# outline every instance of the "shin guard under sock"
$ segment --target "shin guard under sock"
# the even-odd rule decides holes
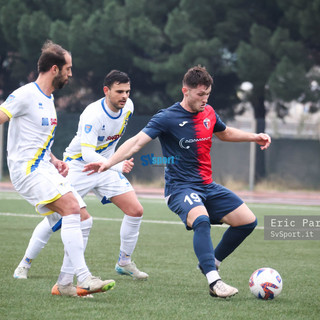
[[[204,215],[197,217],[192,226],[194,233],[193,242],[194,250],[204,274],[206,274],[212,271],[216,270],[215,263],[215,257],[214,250],[211,238],[210,231],[211,227],[209,217]]]

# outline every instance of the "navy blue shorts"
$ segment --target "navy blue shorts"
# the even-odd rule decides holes
[[[174,213],[178,214],[188,230],[192,230],[187,225],[187,216],[191,209],[198,206],[204,206],[208,212],[211,224],[222,224],[221,219],[226,215],[234,210],[243,204],[243,200],[238,197],[238,196],[228,189],[214,182],[208,185],[196,186],[193,185],[184,187],[174,188],[174,192],[172,192],[168,200],[168,206]]]

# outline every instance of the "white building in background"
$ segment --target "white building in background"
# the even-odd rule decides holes
[[[266,103],[267,109],[268,109],[266,117],[266,132],[275,138],[288,138],[305,139],[320,140],[320,110],[314,113],[310,113],[310,104],[304,104],[297,102],[293,102],[285,104],[288,108],[288,113],[281,119],[276,115],[275,106],[271,103]],[[233,126],[248,131],[252,131],[254,127],[254,112],[249,102],[243,102],[238,105],[239,110],[245,110],[241,115],[237,115],[233,121],[229,121],[228,125]],[[238,97],[242,100],[246,101],[246,95],[254,88],[250,82],[243,82],[238,93]]]
[[[309,139],[316,139],[320,140],[320,111],[312,114],[308,112],[308,110],[306,106],[299,103],[291,103],[291,105],[287,116],[282,119],[278,118],[275,111],[271,109],[267,114],[266,119],[266,132],[275,138],[286,138]],[[253,109],[249,106],[246,106],[246,110],[243,114],[235,116],[235,119],[231,121],[227,121],[227,125],[248,131],[252,131],[254,127],[253,123],[254,119]]]

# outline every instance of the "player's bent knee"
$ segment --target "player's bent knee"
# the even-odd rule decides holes
[[[80,216],[80,207],[78,203],[79,202],[72,202],[65,206],[60,208],[61,209],[56,210],[61,216],[65,216],[73,214],[79,214]]]
[[[72,214],[80,214],[80,207],[78,203],[72,203],[71,205],[70,203],[70,207],[69,205],[65,210],[67,214],[67,215]]]
[[[127,215],[133,217],[142,217],[143,215],[143,209],[142,205],[138,204],[140,205],[138,205],[134,207],[132,207],[124,212]]]
[[[69,197],[65,205],[64,209],[67,213],[68,214],[80,214],[80,206],[78,200],[72,195],[73,196]]]
[[[196,229],[201,223],[208,223],[209,227],[211,226],[210,224],[210,220],[208,216],[206,215],[201,215],[197,217],[194,221],[192,225],[192,229]]]
[[[233,227],[235,227],[253,223],[256,221],[256,217],[252,211],[243,203],[242,205],[233,211],[226,215],[221,219],[221,222],[228,224]]]
[[[143,207],[141,205],[137,208],[136,212],[136,216],[138,217],[142,217],[143,215]]]

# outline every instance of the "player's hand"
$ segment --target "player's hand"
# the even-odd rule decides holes
[[[100,173],[109,169],[110,167],[111,166],[107,164],[109,163],[103,162],[93,162],[85,165],[83,170],[81,171],[85,172],[89,172],[88,173],[87,175],[91,175],[94,173]]]
[[[258,133],[260,134],[256,134],[256,137],[255,142],[260,145],[261,145],[260,149],[263,150],[267,149],[270,145],[271,143],[271,139],[269,135],[264,133]]]
[[[60,174],[64,177],[66,177],[68,175],[69,167],[67,163],[63,161],[56,159],[53,163],[56,168]]]
[[[126,160],[124,161],[122,171],[124,173],[129,173],[132,169],[134,165],[134,161],[133,163],[134,158],[130,158],[132,159]]]

